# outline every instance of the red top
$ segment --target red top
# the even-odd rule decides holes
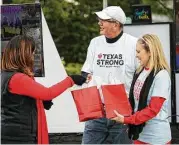
[[[72,86],[73,86],[74,82],[73,81],[70,77],[68,77],[62,81],[50,87],[46,87],[40,84],[33,79],[26,75],[22,73],[16,73],[11,79],[9,85],[9,90],[12,94],[13,93],[21,95],[25,95],[31,97],[35,99],[46,100],[50,100],[56,97],[62,93],[68,88]]]
[[[124,117],[124,123],[127,124],[131,124],[138,125],[143,123],[151,119],[157,115],[159,113],[162,106],[165,100],[165,98],[159,97],[152,97],[152,98],[149,103],[149,105],[140,111],[138,111],[132,115],[128,117]]]
[[[68,77],[62,81],[48,88],[49,87],[45,87],[37,82],[32,78],[22,73],[18,73],[13,76],[12,77],[9,83],[9,90],[11,93],[28,96],[33,98],[36,99],[37,110],[38,122],[38,144],[48,144],[49,142],[48,135],[48,131],[47,126],[45,113],[44,108],[42,101],[43,100],[50,100],[58,96],[62,93],[68,88],[72,86],[73,86],[74,82],[73,81],[70,77]]]

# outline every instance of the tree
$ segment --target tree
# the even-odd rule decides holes
[[[155,14],[163,15],[168,16],[168,17],[173,19],[173,13],[174,15],[173,6],[173,0],[155,0],[157,1],[151,0],[142,0],[142,3],[151,5],[152,12]]]

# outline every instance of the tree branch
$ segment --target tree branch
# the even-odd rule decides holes
[[[164,8],[168,10],[171,10],[168,8],[159,0],[159,1],[156,2],[158,3]]]

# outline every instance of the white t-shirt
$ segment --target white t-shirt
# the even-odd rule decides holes
[[[147,100],[147,104],[148,106],[151,99],[151,97],[162,97],[166,99],[160,111],[157,115],[157,116],[146,122],[146,124],[143,129],[143,130],[139,135],[138,141],[139,139],[140,141],[152,144],[164,144],[170,141],[171,139],[171,131],[169,122],[167,118],[168,116],[168,105],[170,96],[171,88],[171,82],[170,77],[167,71],[165,70],[160,70],[162,71],[158,72],[154,79],[154,80],[150,89],[149,92]],[[144,70],[145,71],[141,73],[141,76],[145,76],[146,73],[148,73]],[[136,100],[135,101],[136,103]]]
[[[90,73],[95,76],[101,77],[105,82],[109,82],[109,76],[111,76],[116,79],[121,81],[125,86],[127,93],[129,93],[130,88],[133,75],[138,65],[138,62],[136,58],[136,48],[137,38],[125,33],[123,33],[123,35],[116,42],[112,43],[107,43],[104,35],[96,37],[97,38],[92,39],[88,48],[88,51],[86,60],[82,68],[82,71],[89,73]]]

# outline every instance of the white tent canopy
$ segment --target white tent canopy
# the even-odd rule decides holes
[[[82,132],[84,127],[84,123],[79,123],[77,111],[71,94],[68,90],[53,100],[54,104],[50,110],[46,111],[48,127],[50,133],[55,133],[78,132]],[[58,82],[64,79],[67,75],[58,53],[55,45],[51,35],[42,11],[42,21],[43,41],[44,62],[45,76],[46,77],[39,77],[35,78],[36,80],[37,81],[46,86],[49,87]]]

